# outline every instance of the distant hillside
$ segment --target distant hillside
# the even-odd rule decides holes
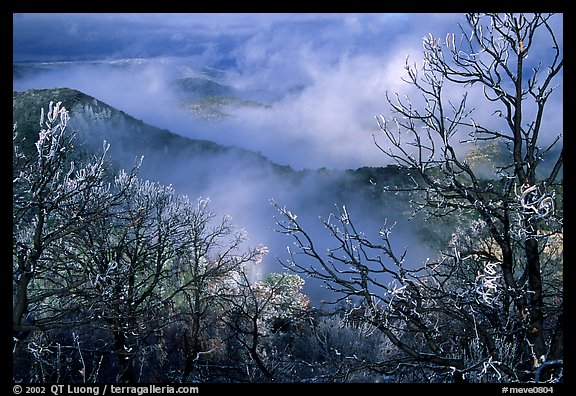
[[[284,173],[290,171],[289,167],[281,166],[273,163],[260,154],[242,148],[223,146],[209,141],[186,138],[166,130],[151,126],[86,94],[76,90],[66,88],[31,90],[24,92],[13,92],[13,121],[18,124],[18,132],[24,136],[30,136],[26,139],[30,150],[35,140],[34,134],[38,132],[41,107],[47,108],[50,101],[61,101],[71,115],[69,127],[78,133],[78,141],[83,144],[83,149],[89,151],[101,149],[104,139],[111,144],[110,153],[118,165],[127,168],[132,166],[135,158],[145,155],[144,169],[152,162],[156,167],[159,162],[166,166],[179,164],[183,158],[196,161],[207,160],[213,164],[218,157],[224,156],[228,158],[232,155],[246,167],[270,168],[275,171]]]
[[[199,97],[204,96],[225,96],[234,94],[233,88],[204,77],[189,77],[176,80],[174,83],[179,90],[191,96],[195,96]]]
[[[73,89],[65,88],[30,90],[23,92],[13,92],[13,121],[18,124],[18,133],[26,137],[28,149],[32,149],[39,129],[39,119],[42,106],[46,111],[50,101],[60,101],[68,109],[70,116],[69,128],[76,131],[81,149],[88,153],[101,149],[104,140],[111,144],[110,153],[119,166],[128,167],[133,164],[133,159],[142,155],[165,164],[178,160],[205,160],[214,165],[218,159],[227,158],[226,168],[234,168],[229,159],[233,157],[241,168],[256,168],[269,171],[280,177],[301,178],[316,174],[332,180],[341,179],[342,186],[361,182],[365,186],[381,185],[386,178],[388,184],[396,184],[405,179],[405,171],[395,165],[385,168],[364,168],[344,171],[323,169],[316,171],[310,170],[298,172],[289,167],[276,164],[259,153],[237,147],[225,146],[206,140],[191,139],[147,124],[95,98]]]
[[[211,73],[205,76],[203,72],[200,77],[190,77],[174,80],[173,87],[175,91],[180,98],[180,107],[195,117],[201,119],[208,121],[220,121],[231,116],[231,111],[246,107],[255,107],[268,108],[269,106],[262,103],[244,98],[241,92],[237,92],[234,88],[216,81],[210,77],[216,73]]]
[[[511,148],[507,145],[505,141],[499,140],[479,142],[475,144],[468,150],[465,158],[474,170],[478,171],[480,175],[486,175],[489,177],[493,177],[495,169],[506,168],[513,162]],[[558,144],[546,151],[542,146],[540,149],[541,161],[538,167],[537,176],[541,178],[546,178],[552,169],[560,153],[562,145]],[[559,181],[563,178],[562,170],[559,175]]]
[[[111,143],[120,145],[122,149],[137,150],[166,150],[169,146],[170,150],[183,151],[209,152],[213,153],[225,151],[231,149],[209,141],[184,138],[169,131],[148,125],[119,110],[118,110],[95,98],[73,89],[64,88],[32,90],[24,92],[13,92],[13,120],[18,123],[19,129],[25,133],[37,132],[41,107],[47,108],[50,101],[60,101],[68,110],[71,117],[70,126],[79,132],[81,137],[91,143],[100,144],[103,138]]]
[[[246,107],[255,107],[266,108],[270,106],[253,99],[253,93],[245,92],[228,85],[226,78],[226,71],[211,67],[205,67],[198,70],[187,68],[183,70],[178,70],[169,78],[168,91],[176,97],[180,108],[185,111],[193,117],[206,121],[215,122],[231,117],[233,112]],[[48,72],[64,72],[79,65],[92,68],[105,67],[111,70],[124,70],[132,67],[136,73],[148,64],[145,60],[131,59],[113,61],[45,62],[25,62],[13,64],[13,81],[38,76]]]

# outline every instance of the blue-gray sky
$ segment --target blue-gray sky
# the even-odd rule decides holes
[[[321,50],[322,54],[338,58],[343,52],[374,53],[390,48],[390,43],[401,35],[414,36],[418,39],[434,29],[443,30],[463,17],[459,14],[304,14],[265,13],[249,14],[242,13],[146,14],[111,14],[101,13],[93,14],[58,13],[54,14],[14,14],[14,57],[16,61],[27,60],[116,58],[120,57],[193,56],[207,53],[211,59],[232,59],[249,44],[253,46],[258,43],[269,51],[298,51],[307,46]]]

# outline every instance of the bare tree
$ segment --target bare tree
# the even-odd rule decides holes
[[[165,325],[170,322],[171,316],[166,307],[174,293],[166,287],[173,268],[172,263],[189,248],[188,236],[190,232],[189,220],[192,209],[186,197],[175,194],[172,187],[132,177],[122,170],[114,181],[114,188],[124,192],[123,199],[118,205],[111,209],[107,218],[94,222],[83,230],[74,233],[72,240],[68,242],[69,260],[85,271],[88,280],[80,291],[70,290],[69,294],[84,301],[84,314],[94,325],[111,332],[113,337],[109,343],[101,343],[100,349],[115,356],[118,369],[118,381],[142,380],[134,374],[133,361],[147,361],[149,355],[156,350],[155,345],[145,340],[152,335],[157,336]]]
[[[553,85],[563,68],[562,49],[549,22],[553,15],[483,15],[470,14],[466,17],[472,30],[457,43],[454,35],[447,35],[444,45],[432,36],[424,41],[425,59],[422,78],[415,68],[407,66],[409,82],[418,88],[426,103],[424,111],[416,110],[405,100],[388,101],[396,114],[397,126],[392,127],[380,118],[380,125],[390,149],[379,146],[384,153],[416,170],[423,180],[426,193],[421,207],[433,208],[435,215],[455,210],[472,211],[484,221],[500,251],[499,264],[504,282],[518,313],[526,316],[525,335],[536,360],[558,355],[558,351],[549,351],[544,334],[544,303],[541,252],[551,234],[560,230],[562,222],[555,209],[555,183],[562,166],[563,152],[562,148],[547,175],[540,173],[541,164],[561,138],[560,132],[545,130],[545,111],[548,100],[557,86]],[[464,129],[473,141],[500,141],[510,150],[510,161],[495,169],[497,183],[483,182],[475,170],[457,153],[458,135]],[[475,120],[466,105],[466,93],[456,106],[443,97],[446,82],[464,86],[481,85],[485,99],[496,106],[495,114],[504,119],[506,129],[496,129],[488,123],[486,127]],[[540,147],[544,134],[556,136],[548,146]],[[396,138],[398,129],[412,137],[402,142]],[[406,150],[406,145],[412,145],[419,155],[415,156]],[[538,45],[543,46],[542,54],[538,53]],[[532,74],[524,75],[529,66]],[[529,54],[536,59],[529,62]]]
[[[76,288],[86,281],[83,270],[67,266],[57,258],[62,252],[63,241],[72,234],[107,216],[109,207],[116,204],[121,195],[113,193],[105,176],[107,146],[105,142],[103,152],[85,165],[77,165],[71,160],[74,147],[75,134],[67,131],[68,112],[61,104],[51,102],[46,115],[43,110],[40,119],[40,130],[33,155],[27,156],[20,149],[23,142],[17,133],[17,125],[14,126],[13,181],[13,332],[18,337],[24,337],[30,330],[68,326],[76,304],[72,299],[57,308],[51,303],[67,294],[69,290]]]
[[[171,278],[173,299],[173,304],[178,308],[184,329],[184,359],[185,363],[180,380],[188,380],[193,371],[208,359],[212,353],[216,354],[222,335],[217,330],[221,325],[221,318],[228,308],[228,297],[235,286],[235,281],[247,268],[258,264],[267,253],[267,249],[263,246],[252,248],[244,248],[247,237],[245,230],[238,229],[232,224],[229,216],[224,216],[217,221],[215,213],[209,210],[209,199],[198,199],[195,207],[188,219],[188,233],[185,239],[188,245],[186,251],[175,260]]]
[[[209,324],[208,313],[216,315],[227,302],[226,298],[238,275],[246,266],[259,262],[266,253],[265,247],[246,248],[246,232],[234,228],[226,215],[219,223],[208,206],[209,200],[200,198],[194,206],[186,196],[178,195],[171,186],[140,179],[136,173],[138,166],[130,173],[122,170],[115,176],[108,171],[106,160],[107,144],[101,154],[85,164],[77,165],[72,159],[78,154],[74,147],[75,135],[67,131],[68,112],[59,104],[51,103],[46,123],[43,114],[35,154],[29,157],[21,149],[22,140],[14,130],[14,191],[13,272],[15,360],[22,365],[29,359],[34,369],[21,368],[22,380],[49,380],[95,381],[102,378],[117,382],[145,381],[151,376],[163,379],[186,379],[200,358],[208,353],[206,329],[212,324],[222,324],[218,318]],[[183,353],[182,367],[175,367],[180,376],[163,373],[168,340],[163,332],[167,327],[185,330],[185,341],[191,340]],[[62,364],[64,360],[77,362],[74,370]],[[181,345],[169,345],[174,349],[182,349]]]
[[[272,346],[271,340],[275,334],[290,324],[295,325],[303,319],[308,307],[308,299],[300,292],[304,282],[299,276],[292,274],[284,274],[270,273],[263,279],[255,282],[250,279],[246,272],[242,272],[237,279],[237,285],[231,292],[228,299],[229,308],[223,319],[231,330],[231,337],[248,355],[247,359],[241,359],[238,365],[245,365],[246,369],[245,377],[251,382],[271,382],[282,381],[289,378],[293,362]]]
[[[415,103],[407,96],[387,96],[393,114],[391,118],[377,117],[382,139],[375,138],[375,143],[384,154],[410,170],[413,176],[412,203],[432,220],[456,219],[469,221],[468,229],[455,230],[452,240],[436,259],[421,266],[405,262],[405,254],[397,254],[390,241],[391,227],[381,229],[381,242],[374,243],[355,228],[347,209],[323,222],[337,244],[323,253],[289,210],[277,206],[283,218],[278,223],[281,231],[294,237],[298,248],[288,266],[299,272],[324,281],[338,299],[349,299],[357,304],[356,314],[385,334],[401,353],[395,360],[373,363],[393,370],[409,367],[424,368],[422,380],[528,381],[542,378],[540,372],[553,361],[556,371],[562,360],[563,329],[561,276],[562,272],[562,249],[562,221],[560,176],[563,154],[560,132],[547,130],[545,111],[563,67],[562,48],[552,27],[553,15],[468,14],[469,30],[462,28],[462,39],[450,34],[442,41],[431,35],[424,40],[424,63],[422,69],[406,64],[407,81],[420,95]],[[491,167],[474,165],[460,148],[464,145],[482,145],[488,142],[503,150],[501,162]],[[493,116],[476,118],[467,101],[477,87],[484,100],[494,111]],[[464,93],[458,103],[449,87],[460,87]],[[557,371],[549,380],[559,380]],[[544,160],[552,164],[546,170]]]

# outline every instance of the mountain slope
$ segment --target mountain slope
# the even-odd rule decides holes
[[[86,152],[101,149],[104,139],[110,144],[110,153],[117,166],[129,168],[134,164],[134,160],[143,155],[145,159],[143,166],[144,172],[151,171],[161,163],[163,167],[178,166],[182,160],[210,162],[210,166],[215,166],[219,157],[235,158],[237,163],[246,168],[257,168],[282,173],[290,172],[291,168],[275,164],[260,154],[235,147],[223,146],[209,141],[186,138],[166,130],[151,126],[86,94],[76,90],[65,88],[32,90],[22,92],[13,92],[13,122],[17,123],[19,133],[25,136],[30,136],[26,140],[30,149],[39,127],[38,123],[42,106],[47,110],[50,101],[60,101],[70,113],[69,128],[77,132],[77,138]],[[230,163],[225,167],[230,170]]]
[[[294,181],[312,177],[319,177],[331,184],[338,185],[340,190],[355,190],[350,185],[359,184],[365,187],[371,186],[375,183],[397,184],[406,179],[405,171],[395,166],[384,168],[363,168],[344,171],[323,169],[316,171],[308,170],[297,172],[290,167],[277,164],[258,153],[237,147],[225,146],[209,141],[188,138],[147,124],[95,98],[77,90],[66,88],[56,88],[13,92],[13,122],[18,124],[18,133],[26,137],[28,150],[32,149],[39,129],[39,119],[42,107],[47,110],[50,101],[61,102],[70,114],[69,128],[77,132],[77,145],[88,154],[101,149],[103,141],[110,143],[110,153],[116,165],[126,168],[132,167],[135,159],[144,156],[144,169],[174,165],[183,166],[182,161],[206,165],[201,173],[216,173],[215,170],[230,173],[254,172]],[[218,166],[219,161],[223,162],[222,166]],[[146,167],[147,162],[153,163]]]

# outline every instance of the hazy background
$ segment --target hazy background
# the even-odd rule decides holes
[[[464,14],[397,13],[387,14],[212,14],[14,14],[14,61],[65,61],[72,62],[22,80],[14,81],[14,89],[64,86],[78,89],[151,124],[163,127],[186,136],[209,139],[224,144],[236,145],[260,152],[278,163],[300,168],[378,166],[385,160],[374,146],[371,135],[376,129],[375,116],[389,112],[384,93],[414,94],[410,86],[402,82],[407,56],[411,64],[422,65],[422,39],[430,33],[443,40],[449,32],[460,38],[459,24],[466,26]],[[195,75],[204,65],[226,70],[222,80],[245,97],[272,106],[244,111],[223,123],[207,126],[174,109],[175,96],[170,84],[175,78]],[[485,117],[490,111],[485,112],[480,90],[469,89],[471,107],[477,107],[478,117]],[[555,131],[561,130],[561,116],[548,119]],[[561,107],[563,93],[561,89],[553,98],[556,106]],[[553,20],[558,32],[562,32],[562,15]],[[461,87],[452,95],[447,85],[447,97],[459,98],[462,93]],[[557,35],[562,46],[562,34]]]
[[[406,56],[420,58],[423,37],[430,32],[443,36],[464,20],[462,15],[450,14],[15,14],[14,19],[14,61],[75,61],[13,83],[15,89],[64,86],[78,89],[153,125],[160,126],[186,136],[211,139],[219,143],[235,145],[261,152],[276,162],[299,168],[337,167],[348,168],[364,165],[380,165],[384,160],[373,144],[370,134],[376,130],[374,116],[386,111],[385,91],[395,92],[406,85],[400,81]],[[252,99],[271,105],[271,109],[253,109],[217,125],[204,125],[175,110],[171,79],[182,76],[191,76],[204,66],[211,66],[226,70],[225,82]]]
[[[244,148],[259,152],[278,164],[290,166],[296,170],[325,168],[342,170],[367,166],[383,166],[389,163],[374,144],[372,135],[377,132],[376,115],[390,115],[385,92],[415,95],[410,86],[402,81],[406,59],[412,64],[422,65],[422,39],[430,33],[444,39],[449,32],[460,36],[459,24],[466,26],[465,15],[444,13],[340,14],[225,14],[56,14],[13,14],[13,60],[20,65],[34,65],[31,72],[15,76],[12,89],[19,91],[35,88],[67,87],[77,89],[152,125],[186,136]],[[194,196],[210,196],[219,214],[230,213],[237,224],[247,229],[253,244],[263,243],[271,247],[271,254],[265,265],[266,270],[280,270],[274,256],[285,257],[285,246],[292,241],[273,232],[275,210],[268,204],[271,198],[293,209],[305,223],[316,228],[315,235],[323,235],[317,217],[327,217],[336,205],[346,204],[359,226],[376,239],[384,220],[399,221],[394,237],[399,249],[409,248],[409,260],[424,261],[431,253],[418,238],[403,214],[390,208],[372,208],[362,198],[343,203],[314,176],[297,185],[286,185],[256,169],[244,169],[235,176],[211,173],[223,165],[197,164],[191,159],[163,174],[162,181],[173,183],[179,192]],[[226,109],[230,116],[213,123],[200,119],[181,107],[182,93],[173,85],[176,79],[200,76],[205,67],[217,72],[217,82],[230,88],[234,95],[260,103],[266,106],[244,106]],[[562,131],[562,91],[560,87],[549,105],[556,108],[546,120],[551,139]],[[481,99],[482,91],[469,89],[470,107],[476,107],[479,119],[496,128],[503,125],[489,117],[494,110]],[[562,15],[553,20],[562,46]],[[211,176],[201,185],[191,182],[207,172]],[[463,91],[459,89],[445,92],[457,101]],[[228,161],[238,167],[237,158],[218,158],[219,162]]]

